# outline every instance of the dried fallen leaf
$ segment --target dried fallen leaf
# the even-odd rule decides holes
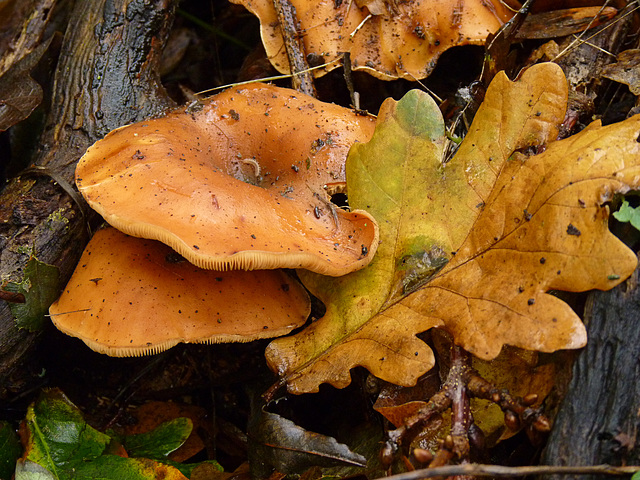
[[[550,145],[544,153],[527,159],[518,156],[506,164],[476,224],[452,261],[428,284],[387,311],[389,317],[403,316],[406,321],[441,326],[453,334],[456,342],[478,357],[488,360],[496,357],[504,344],[546,352],[584,346],[587,334],[580,319],[566,303],[546,292],[550,290],[581,291],[612,288],[632,273],[636,265],[636,255],[608,230],[609,209],[604,204],[617,193],[623,193],[640,184],[640,165],[637,161],[640,117],[633,117],[627,121],[603,128],[597,121],[575,136]]]
[[[639,144],[640,116],[604,128],[597,121],[575,137],[553,143],[566,106],[567,84],[560,68],[553,64],[540,64],[525,71],[518,82],[510,82],[500,73],[490,86],[469,133],[455,157],[449,163],[442,164],[442,121],[434,103],[424,95],[412,92],[398,103],[385,103],[373,140],[353,148],[347,163],[350,194],[357,207],[369,209],[381,225],[379,254],[365,270],[334,280],[308,274],[300,275],[311,291],[327,304],[327,315],[296,336],[273,341],[267,351],[268,362],[287,382],[291,392],[316,391],[321,382],[344,388],[350,381],[349,369],[360,364],[377,376],[398,385],[411,385],[433,365],[433,352],[414,335],[436,326],[451,332],[455,342],[481,359],[494,359],[505,344],[543,351],[580,347],[587,341],[583,324],[569,306],[547,292],[552,289],[575,291],[612,288],[635,269],[635,255],[607,230],[608,207],[602,205],[614,195],[640,185]],[[544,153],[528,158],[517,152],[528,146],[550,143]]]
[[[547,11],[528,15],[523,24],[516,34],[516,38],[521,39],[548,39],[575,34],[599,26],[614,17],[618,12],[617,8],[609,7],[596,6],[594,7],[581,7]]]
[[[489,33],[495,33],[503,23],[511,17],[512,13],[500,0],[467,0],[463,2],[450,0],[423,1],[407,0],[402,2],[390,1],[345,1],[323,0],[319,1],[293,0],[307,57],[318,57],[321,63],[332,63],[324,70],[315,70],[316,75],[321,75],[339,66],[343,52],[350,52],[352,69],[363,70],[381,79],[405,78],[411,80],[424,78],[434,69],[437,58],[446,50],[456,45],[483,44]],[[261,23],[261,34],[267,55],[276,69],[283,73],[289,73],[289,64],[273,2],[269,0],[231,0],[235,3],[242,4],[259,18]]]
[[[352,452],[347,445],[338,442],[335,438],[306,430],[290,420],[262,408],[253,413],[248,426],[248,433],[250,441],[249,450],[249,461],[255,478],[266,478],[274,467],[280,473],[297,473],[303,471],[312,466],[330,467],[348,465],[360,467],[366,466],[367,461],[362,455]]]
[[[628,85],[630,92],[637,96],[640,95],[640,49],[630,49],[622,52],[617,55],[617,62],[604,67],[602,74],[604,77],[617,82]]]
[[[27,118],[36,107],[41,103],[43,96],[42,88],[30,75],[31,71],[38,62],[50,44],[51,39],[41,44],[30,53],[15,63],[5,72],[0,77],[0,132],[5,130]]]

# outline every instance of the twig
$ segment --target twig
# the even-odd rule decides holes
[[[588,466],[537,466],[509,467],[496,465],[474,464],[466,464],[462,465],[454,465],[418,470],[385,477],[385,480],[417,480],[436,477],[461,476],[494,477],[506,477],[536,475],[613,475],[617,476],[630,475],[640,471],[640,466],[634,466],[616,467],[608,465]]]
[[[497,404],[505,413],[505,422],[508,428],[515,430],[524,427],[532,440],[536,440],[536,435],[548,432],[550,428],[549,421],[542,413],[540,408],[531,408],[537,400],[537,395],[528,395],[524,398],[514,397],[506,391],[498,389],[491,383],[482,378],[471,366],[471,355],[455,344],[451,346],[451,364],[445,380],[437,393],[433,395],[429,401],[414,414],[404,418],[402,426],[387,432],[387,439],[381,450],[382,463],[386,468],[390,466],[402,445],[409,445],[413,436],[436,414],[452,408],[452,425],[450,434],[444,438],[439,449],[429,464],[429,472],[454,461],[467,461],[469,452],[469,432],[474,424],[470,411],[469,397],[483,398]],[[467,475],[463,472],[454,476]]]
[[[370,14],[362,20],[362,21],[354,30],[350,35],[350,38],[353,39],[353,38],[357,33],[365,24],[366,22],[372,18],[372,14]]]
[[[351,104],[355,109],[359,110],[359,97],[355,89],[352,76],[352,72],[350,56],[350,52],[344,52],[342,60],[343,64],[343,74],[347,88],[349,92],[351,100]]]
[[[296,10],[289,0],[272,0],[277,13],[281,31],[290,66],[291,73],[293,74],[292,80],[293,88],[301,92],[316,98],[316,94],[312,76],[309,71],[309,66],[307,62],[303,46],[299,38]]]
[[[436,453],[435,457],[429,464],[430,469],[449,464],[455,459],[467,461],[470,449],[468,431],[472,423],[466,378],[471,374],[471,355],[457,345],[451,345],[451,366],[445,382],[451,402],[451,432],[445,438],[443,443]]]
[[[635,11],[638,7],[635,8],[623,15],[618,19],[605,26],[585,39],[582,39],[603,10],[610,4],[610,0],[607,0],[601,7],[600,11],[593,18],[586,28],[579,36],[574,36],[574,40],[552,59],[551,61],[555,62],[570,51],[578,46],[577,44],[585,43],[592,38],[613,25]],[[612,56],[614,55],[608,52],[607,53]]]
[[[535,0],[526,0],[521,7],[510,20],[501,27],[495,35],[489,35],[485,49],[485,60],[482,67],[479,80],[487,87],[498,71],[506,69],[501,65],[496,65],[499,58],[504,63],[511,44],[511,40],[524,22]]]
[[[200,91],[195,93],[196,96],[200,96],[208,93],[233,87],[241,86],[258,83],[264,83],[282,79],[291,78],[294,76],[291,74],[283,74],[279,75],[248,80],[219,86]],[[298,74],[302,73],[311,72],[320,69],[325,68],[335,63],[340,61],[340,59],[329,62],[317,66],[311,67],[304,71],[298,72]]]

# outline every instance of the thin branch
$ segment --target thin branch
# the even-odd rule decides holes
[[[313,81],[313,77],[309,71],[309,66],[307,62],[303,44],[300,39],[298,30],[299,28],[295,7],[291,4],[290,0],[272,0],[276,10],[290,66],[291,73],[293,74],[292,81],[294,89],[311,96],[317,97]]]
[[[282,74],[273,76],[254,79],[219,86],[200,91],[195,93],[196,97],[204,94],[233,87],[243,86],[245,85],[259,83],[269,82],[282,79],[291,78],[295,75],[292,74]],[[340,61],[340,59],[322,64],[317,66],[311,67],[303,71],[298,72],[299,74],[309,72],[327,67]]]

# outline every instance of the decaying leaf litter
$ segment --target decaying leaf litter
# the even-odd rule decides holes
[[[281,371],[291,390],[315,390],[322,381],[342,386],[350,382],[349,367],[363,364],[375,374],[401,384],[410,384],[434,362],[430,347],[413,335],[435,327],[451,332],[454,341],[481,358],[492,359],[507,344],[545,351],[579,346],[584,340],[584,333],[571,310],[545,293],[550,289],[584,290],[590,288],[609,288],[629,274],[636,261],[611,237],[603,247],[594,240],[593,223],[601,237],[608,235],[606,201],[636,185],[636,171],[624,162],[626,147],[630,156],[634,155],[636,127],[631,119],[624,124],[632,134],[625,134],[622,127],[590,127],[576,137],[553,143],[563,119],[564,93],[556,91],[553,100],[541,100],[546,94],[530,94],[548,108],[516,107],[493,111],[523,114],[525,128],[500,116],[500,125],[516,128],[515,136],[499,135],[500,142],[481,143],[487,130],[482,115],[491,116],[493,101],[490,88],[474,124],[455,157],[447,162],[437,156],[445,141],[444,127],[437,108],[426,96],[412,92],[396,105],[387,101],[379,116],[378,131],[370,142],[355,147],[346,166],[350,207],[385,212],[374,217],[379,221],[382,244],[371,265],[347,276],[327,279],[300,271],[301,281],[327,305],[326,315],[312,325],[315,329],[342,308],[349,327],[331,326],[344,334],[340,337],[328,335],[330,348],[301,348],[288,357],[286,340],[275,341],[268,350],[272,367]],[[430,151],[433,165],[431,187],[439,194],[449,187],[459,192],[471,183],[468,195],[445,200],[432,194],[420,215],[429,217],[428,222],[416,222],[379,201],[390,193],[410,191],[411,180],[423,177],[427,167],[404,167],[402,181],[382,168],[366,168],[367,148],[377,153],[381,144],[387,150],[400,151],[400,165]],[[377,346],[380,336],[368,334],[367,329],[384,330],[387,322],[402,324],[411,345],[392,348],[383,345],[383,357],[376,349],[342,350],[336,339],[348,338],[352,311],[348,303],[358,304],[358,315],[367,325],[356,325],[355,343],[372,339]],[[564,315],[551,316],[537,334],[518,337],[518,330],[506,329],[501,338],[493,338],[500,326],[491,327],[484,336],[476,324],[460,322],[465,315],[470,319],[497,318],[495,303],[517,320],[543,319],[551,311],[543,305],[549,302]],[[505,77],[496,78],[509,88],[530,87],[525,78],[538,75],[545,79],[544,87],[565,85],[554,66],[541,65],[526,71],[517,83],[511,85]],[[462,305],[433,296],[433,290],[475,300]],[[386,358],[403,351],[414,355],[418,351],[418,369],[414,358],[407,354],[391,369]],[[556,165],[556,159],[586,163],[589,167],[564,169]],[[617,159],[609,166],[607,137],[615,139]],[[350,277],[375,278],[363,284],[373,288],[359,290],[360,282],[349,285]],[[511,256],[504,256],[504,250],[518,252],[520,263],[510,270]],[[398,143],[385,129],[394,133],[405,130],[409,139]],[[328,373],[324,365],[346,357],[347,361]],[[358,186],[367,183],[385,194],[371,197],[370,189]],[[304,344],[305,329],[292,340]],[[412,222],[433,227],[414,231]],[[572,257],[587,257],[590,263],[571,261]],[[520,275],[521,280],[510,294],[507,290]],[[432,207],[435,196],[445,213]],[[518,94],[503,96],[517,104]],[[582,154],[590,148],[603,154]],[[414,114],[423,110],[431,114],[418,117]],[[440,301],[444,307],[437,310],[432,306]],[[549,182],[554,187],[548,192],[543,187]],[[409,380],[398,380],[398,375],[408,375]],[[393,341],[396,328],[386,337]],[[431,141],[420,143],[422,135]],[[523,195],[509,195],[514,189]],[[270,465],[278,466],[278,456]],[[444,224],[448,229],[432,228]],[[412,149],[420,155],[407,154]],[[403,234],[388,235],[395,230]]]

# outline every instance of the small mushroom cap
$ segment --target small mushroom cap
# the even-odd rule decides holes
[[[362,211],[347,212],[330,204],[325,185],[345,182],[345,159],[352,143],[368,141],[373,132],[373,122],[344,108],[284,89],[261,84],[238,89],[230,89],[191,109],[172,112],[165,117],[146,121],[115,130],[88,149],[76,168],[76,183],[89,204],[112,225],[130,235],[162,241],[196,265],[214,270],[241,269],[304,268],[327,275],[343,275],[368,265],[377,247],[378,231],[373,217]]]
[[[73,275],[60,298],[50,308],[51,318],[56,327],[68,335],[80,338],[93,350],[113,356],[136,356],[161,352],[181,342],[203,343],[244,342],[283,335],[304,323],[310,313],[310,303],[307,293],[299,283],[280,270],[219,272],[201,269],[186,261],[163,243],[128,236],[111,227],[96,233],[85,250]]]
[[[318,77],[341,65],[342,52],[350,52],[351,69],[364,71],[383,80],[402,78],[409,80],[422,79],[431,73],[439,56],[450,47],[471,44],[483,45],[488,34],[496,32],[513,14],[501,0],[402,0],[361,0],[337,2],[333,0],[292,0],[300,26],[301,37],[308,58],[316,58],[318,64],[331,63],[324,69],[313,70]],[[268,57],[275,68],[283,73],[290,73],[289,63],[274,5],[271,0],[230,0],[244,6],[259,18],[261,26],[261,37]]]

